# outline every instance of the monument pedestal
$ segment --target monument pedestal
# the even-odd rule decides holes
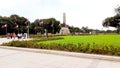
[[[61,27],[60,32],[59,31],[60,35],[66,35],[70,34],[69,28],[67,27]]]

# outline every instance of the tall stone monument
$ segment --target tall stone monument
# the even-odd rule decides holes
[[[70,33],[69,29],[66,23],[66,15],[67,14],[63,13],[63,25],[60,30],[60,35],[66,35],[70,34]]]

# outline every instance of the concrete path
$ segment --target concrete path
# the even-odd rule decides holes
[[[10,39],[4,38],[0,38],[0,45],[3,43],[10,42],[14,40],[21,40],[19,41],[24,40],[31,40],[29,39],[19,39],[17,38],[13,39],[15,38]]]
[[[0,46],[0,68],[120,68],[120,58],[118,57],[106,56],[98,55],[84,54],[80,53],[66,52],[60,51],[48,50],[34,49],[22,48],[12,47]],[[105,58],[110,58],[108,59],[103,59],[101,61],[100,57]],[[109,60],[109,59],[117,59],[115,60]],[[94,58],[96,59],[92,59],[92,57]]]

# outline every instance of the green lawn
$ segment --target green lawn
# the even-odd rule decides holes
[[[44,36],[42,39],[42,37],[35,39],[27,41],[11,41],[13,42],[3,44],[3,45],[8,46],[23,47],[32,48],[43,49],[58,50],[67,51],[76,52],[91,53],[100,54],[111,55],[120,56],[120,35],[115,34],[113,35],[94,35],[78,36],[63,36],[57,37],[59,36],[46,38]],[[60,40],[57,40],[58,39]]]
[[[67,44],[72,44],[70,43],[75,44],[82,43],[86,44],[90,43],[88,44],[94,44],[92,43],[103,45],[120,45],[120,35],[116,35],[118,34],[114,35],[96,35],[82,36],[60,36],[64,38],[65,39],[55,40],[50,41],[52,40],[49,41],[46,41],[42,42],[44,41],[40,42],[38,43],[46,43],[44,44],[54,43]]]

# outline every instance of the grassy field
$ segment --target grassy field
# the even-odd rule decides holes
[[[120,45],[120,35],[91,35],[87,36],[60,36],[64,38],[65,39],[55,40],[50,41],[52,40],[46,41],[38,42],[38,44],[41,43],[48,44],[53,43],[66,44],[76,44],[77,45],[79,43],[88,44],[89,42],[90,45],[94,44],[107,45],[118,45],[116,46]]]
[[[78,36],[63,36],[47,37],[49,38],[43,37],[38,37],[35,39],[27,41],[14,41],[7,43],[6,43],[2,45],[9,46],[21,47],[32,48],[42,49],[57,50],[65,51],[76,52],[91,53],[98,54],[111,55],[120,56],[120,35],[114,34],[112,35],[94,35]]]

